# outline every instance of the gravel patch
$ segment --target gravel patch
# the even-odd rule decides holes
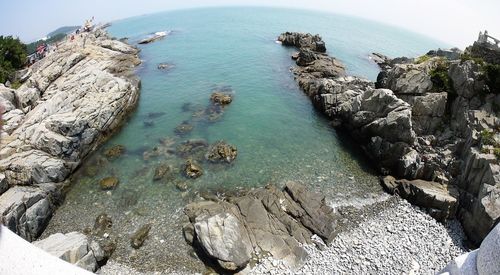
[[[392,274],[434,274],[446,266],[448,262],[457,256],[468,251],[463,245],[464,235],[460,225],[457,221],[451,221],[444,225],[439,223],[423,211],[404,200],[394,197],[387,201],[380,212],[376,212],[338,235],[328,247],[320,244],[305,247],[310,256],[302,268],[298,270],[290,270],[283,262],[273,259],[263,259],[248,273],[252,274]],[[314,243],[321,242],[318,237]]]

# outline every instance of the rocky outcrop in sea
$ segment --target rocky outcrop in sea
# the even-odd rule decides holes
[[[477,43],[464,54],[459,54],[455,51],[432,51],[419,58],[400,58],[392,59],[376,53],[374,59],[382,69],[376,83],[353,76],[345,76],[344,66],[337,60],[325,54],[324,45],[319,37],[308,34],[288,32],[280,35],[278,39],[284,45],[297,47],[299,52],[293,55],[297,65],[292,70],[299,85],[311,99],[316,108],[332,119],[333,125],[348,132],[356,139],[383,174],[407,180],[401,187],[393,186],[393,190],[407,190],[411,201],[425,208],[436,217],[454,217],[454,208],[469,238],[476,244],[480,243],[500,217],[500,166],[498,162],[500,147],[500,121],[498,117],[500,98],[498,83],[499,64],[485,62],[495,60],[490,50],[484,61]],[[320,50],[316,49],[318,44],[322,45]]]
[[[21,87],[15,90],[0,86],[0,102],[4,107],[0,157],[0,216],[3,223],[10,229],[29,241],[36,239],[42,232],[61,198],[60,190],[64,182],[89,154],[107,139],[121,124],[138,102],[140,81],[134,74],[134,67],[140,64],[137,49],[110,37],[102,29],[89,33],[84,33],[72,41],[68,40],[61,43],[54,52],[32,66],[29,71],[29,77]]]

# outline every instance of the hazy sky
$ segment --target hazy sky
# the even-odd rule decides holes
[[[276,6],[311,9],[354,15],[406,28],[438,39],[448,43],[462,48],[472,43],[477,37],[478,31],[487,29],[491,35],[500,38],[500,0],[346,0],[199,0],[85,0],[0,0],[0,35],[11,35],[18,36],[25,42],[32,41],[61,26],[68,25],[81,25],[84,19],[95,16],[97,21],[107,21],[161,11],[206,6],[232,6],[236,5],[269,6]]]

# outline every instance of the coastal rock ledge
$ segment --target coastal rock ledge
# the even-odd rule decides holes
[[[302,244],[312,244],[314,239],[322,243],[331,241],[337,233],[337,223],[338,217],[325,202],[325,197],[307,190],[305,186],[294,182],[287,182],[283,191],[272,185],[266,187],[253,190],[242,196],[232,197],[223,201],[201,201],[192,203],[186,206],[185,213],[189,219],[190,223],[185,224],[183,230],[186,241],[201,251],[207,263],[215,268],[222,268],[222,272],[231,271],[238,271],[244,269],[249,262],[258,260],[260,256],[264,257],[271,256],[276,259],[281,260],[291,267],[298,267],[307,259],[308,255]]]
[[[487,56],[478,47],[488,48],[488,45],[475,44],[463,53],[456,51],[432,51],[418,58],[391,58],[376,53],[372,58],[381,68],[376,83],[359,77],[347,76],[341,62],[328,55],[320,36],[311,34],[286,32],[277,38],[285,46],[298,47],[299,53],[292,56],[297,65],[292,70],[298,84],[309,97],[316,108],[332,120],[332,125],[350,134],[361,146],[383,175],[390,175],[394,177],[386,187],[429,211],[436,219],[458,218],[470,240],[478,246],[494,225],[500,222],[500,165],[498,159],[500,155],[500,89],[498,80],[500,76],[500,50],[487,51]]]
[[[56,50],[30,68],[28,80],[17,90],[9,89],[0,84],[0,102],[4,107],[0,157],[0,218],[9,228],[31,242],[41,234],[59,201],[58,188],[79,165],[84,158],[112,134],[138,102],[140,81],[134,74],[134,67],[140,64],[137,49],[110,37],[102,29],[76,37],[73,41],[67,40],[59,44]]]

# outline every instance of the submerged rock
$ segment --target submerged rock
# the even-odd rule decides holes
[[[150,224],[145,224],[134,233],[131,237],[131,246],[136,249],[140,248],[141,247],[148,236],[150,230],[152,225]]]
[[[192,125],[187,121],[183,121],[182,123],[175,128],[174,132],[177,134],[181,136],[183,136],[187,134],[193,130],[194,126]]]
[[[197,163],[190,159],[189,159],[185,162],[184,169],[184,174],[186,177],[194,179],[200,177],[203,173],[202,167],[197,164]]]
[[[169,70],[175,67],[173,64],[163,63],[161,63],[156,67],[160,70]]]
[[[213,92],[210,98],[212,102],[218,104],[223,105],[227,105],[231,103],[232,101],[232,95],[225,93],[217,92]]]
[[[114,177],[107,177],[100,180],[99,184],[102,190],[108,190],[115,189],[119,182],[118,178]]]
[[[104,154],[107,158],[111,159],[116,158],[120,156],[125,153],[126,148],[122,145],[115,145],[105,151]]]
[[[206,159],[212,162],[224,162],[231,163],[237,156],[237,151],[236,147],[226,143],[226,142],[221,140],[211,145],[206,155]]]
[[[159,164],[155,169],[153,179],[155,181],[157,181],[163,179],[167,174],[167,178],[169,178],[169,174],[172,172],[172,168],[170,165],[166,164]]]
[[[204,155],[208,147],[208,144],[206,140],[200,139],[190,139],[188,140],[183,142],[179,145],[177,146],[176,150],[176,154],[181,157],[192,157],[197,158],[196,155],[200,155],[198,154]]]
[[[276,259],[281,259],[291,267],[299,265],[308,257],[306,251],[302,248],[302,244],[312,244],[311,238],[314,233],[328,243],[336,234],[336,217],[331,209],[325,202],[324,196],[309,192],[304,186],[288,181],[284,190],[280,191],[274,186],[252,190],[244,195],[230,198],[224,201],[202,201],[191,203],[184,209],[192,225],[184,225],[183,231],[186,241],[195,246],[199,246],[206,256],[216,261],[221,268],[231,271],[243,269],[248,263],[253,253],[268,253]]]
[[[152,119],[154,119],[162,116],[166,114],[166,112],[150,112],[147,114],[147,118]]]
[[[95,233],[99,235],[102,235],[103,233],[111,228],[113,223],[111,217],[110,217],[105,213],[101,213],[103,214],[98,215],[95,221],[93,228]]]

